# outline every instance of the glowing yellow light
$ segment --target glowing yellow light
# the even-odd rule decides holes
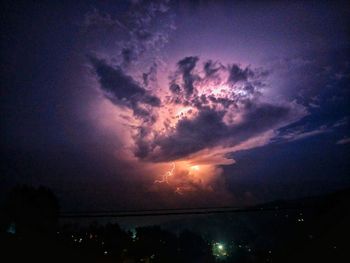
[[[218,246],[219,250],[222,250],[223,249],[223,245],[219,244]]]
[[[200,169],[198,165],[193,165],[195,166],[191,166],[191,169],[197,171],[201,170]]]

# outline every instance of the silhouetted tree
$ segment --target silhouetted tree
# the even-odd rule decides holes
[[[104,227],[103,231],[104,247],[103,245],[104,251],[108,251],[108,255],[120,260],[122,258],[123,254],[126,254],[130,248],[131,243],[132,241],[130,236],[124,231],[120,228],[118,224],[108,224]]]
[[[211,252],[211,246],[199,235],[191,231],[185,230],[180,234],[179,239],[179,244],[180,258],[179,262],[190,262],[194,263],[199,262],[207,263],[212,262],[216,262]]]
[[[137,232],[136,239],[132,248],[132,253],[130,253],[135,255],[137,260],[143,259],[148,260],[152,262],[176,262],[177,254],[177,239],[175,235],[167,231],[162,230],[159,226],[154,226],[152,227],[145,227],[137,228],[136,231]]]
[[[16,234],[25,236],[29,235],[44,234],[50,234],[54,233],[57,225],[59,210],[59,205],[56,197],[50,190],[44,187],[34,188],[34,187],[22,185],[16,187],[11,191],[5,206],[5,212],[7,215],[8,222],[15,228]]]

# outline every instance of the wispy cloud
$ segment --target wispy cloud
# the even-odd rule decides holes
[[[336,142],[336,144],[341,145],[350,143],[350,137],[346,137],[342,139],[341,139]]]
[[[331,128],[325,125],[322,125],[322,126],[312,129],[307,130],[305,126],[298,127],[285,131],[275,138],[277,141],[280,140],[290,142],[305,139],[314,136],[330,132],[333,130]]]

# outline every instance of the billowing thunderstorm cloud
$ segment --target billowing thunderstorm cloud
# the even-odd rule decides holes
[[[178,33],[175,21],[191,21],[187,14],[177,20],[169,1],[131,1],[130,9],[121,16],[115,16],[95,10],[87,15],[83,26],[86,37],[87,63],[94,81],[92,85],[109,105],[109,112],[113,111],[113,121],[116,137],[122,137],[123,154],[119,154],[118,158],[125,157],[144,173],[144,166],[153,165],[158,168],[146,173],[164,177],[159,181],[168,183],[168,177],[172,176],[175,185],[174,189],[179,193],[183,193],[185,189],[199,189],[213,191],[205,181],[205,176],[221,174],[221,165],[234,164],[233,153],[275,143],[294,141],[334,130],[337,126],[329,122],[325,124],[309,125],[304,121],[325,99],[319,96],[319,90],[323,89],[324,93],[348,76],[349,66],[345,63],[337,68],[330,67],[321,57],[310,59],[301,52],[299,56],[278,58],[269,48],[265,51],[270,53],[270,59],[256,65],[235,59],[235,53],[230,57],[214,45],[209,49],[204,43],[200,55],[188,51],[182,46],[202,36],[191,30],[192,25],[184,22],[181,26],[182,34]],[[226,36],[220,35],[215,38],[219,46],[226,41]],[[205,166],[205,172],[199,172],[197,165]],[[252,44],[251,50],[259,49]],[[214,38],[204,39],[210,43]],[[201,174],[198,178],[193,174]],[[192,31],[189,36],[187,30]],[[108,123],[112,122],[109,116]]]
[[[265,86],[264,79],[268,76],[268,72],[261,69],[244,68],[237,64],[232,64],[225,66],[218,62],[214,64],[210,60],[199,64],[199,58],[193,56],[184,58],[177,62],[175,71],[168,77],[169,81],[166,91],[162,93],[155,90],[146,90],[146,87],[125,73],[119,65],[114,67],[101,60],[92,57],[91,61],[100,85],[100,89],[113,104],[131,109],[134,118],[140,120],[139,126],[133,128],[139,131],[134,138],[135,142],[134,154],[139,158],[154,162],[165,162],[183,159],[204,149],[218,147],[229,148],[292,123],[305,116],[306,112],[302,106],[292,102],[277,103],[268,101],[263,95],[262,91]]]

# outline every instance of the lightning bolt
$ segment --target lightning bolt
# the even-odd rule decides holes
[[[175,168],[175,162],[172,163],[172,168],[164,174],[163,175],[161,180],[155,180],[155,183],[163,183],[165,182],[169,184],[168,180],[168,176],[169,177],[173,176]]]
[[[180,194],[178,195],[183,195],[182,188],[180,187],[176,187],[175,193]]]

